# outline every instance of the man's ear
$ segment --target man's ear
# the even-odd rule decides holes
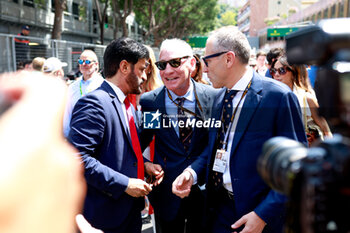
[[[130,63],[125,60],[122,60],[119,65],[119,70],[122,72],[120,73],[127,74],[131,71],[131,68]]]
[[[236,57],[234,52],[232,51],[230,51],[226,53],[226,64],[228,68],[232,67],[233,65],[236,61]]]
[[[191,70],[191,73],[195,71],[196,69],[196,60],[193,56],[190,61],[191,67],[190,72]]]

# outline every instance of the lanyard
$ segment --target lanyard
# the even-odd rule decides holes
[[[233,121],[236,115],[238,107],[239,107],[241,102],[247,93],[249,88],[250,88],[252,81],[252,79],[248,84],[243,93],[237,105],[236,106],[231,118],[229,126],[225,134],[225,138],[223,144],[223,148],[222,149],[226,150],[227,146],[228,138],[230,130],[231,131],[233,123]],[[222,114],[222,124],[224,121],[224,117]]]
[[[186,108],[185,108],[174,101],[168,89],[166,89],[167,91],[168,96],[171,101],[178,107],[180,107],[183,111],[188,113],[200,119],[202,118],[197,114]],[[201,112],[203,112],[200,102],[198,98],[197,93],[195,87],[194,88],[194,92],[196,101],[199,108]]]
[[[83,78],[80,82],[80,96],[83,96],[82,85]]]

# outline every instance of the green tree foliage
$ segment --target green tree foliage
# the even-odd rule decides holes
[[[234,12],[232,11],[229,11],[225,12],[225,13],[221,15],[221,19],[220,21],[222,26],[235,25],[236,25],[237,21],[236,23],[236,18],[237,14]]]
[[[218,12],[216,7],[217,0],[140,0],[135,2],[135,7],[134,8],[137,20],[144,28],[144,39],[153,38],[155,47],[159,45],[161,41],[167,38],[182,38],[186,36],[197,34],[204,34],[213,29],[215,25],[215,18]]]
[[[217,16],[217,27],[219,27],[231,25],[237,25],[237,16],[239,9],[239,8],[230,7],[229,5],[225,4],[219,4],[218,6],[219,10],[219,14]]]

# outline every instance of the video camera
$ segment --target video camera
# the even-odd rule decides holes
[[[329,123],[333,131],[342,135],[335,135],[333,138],[318,142],[314,147],[307,149],[301,143],[282,137],[276,137],[269,140],[264,144],[262,154],[258,161],[258,170],[264,181],[274,189],[289,196],[285,229],[287,233],[293,232],[306,233],[350,232],[350,140],[344,136],[350,136],[350,28],[344,25],[350,25],[350,19],[333,19],[320,21],[317,25],[308,27],[291,34],[286,39],[286,47],[288,62],[292,64],[314,64],[319,65],[315,86],[315,90],[320,106],[319,112]]]

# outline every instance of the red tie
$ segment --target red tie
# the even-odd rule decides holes
[[[125,104],[127,116],[129,124],[131,139],[133,148],[137,158],[137,168],[138,178],[144,180],[144,166],[143,157],[141,149],[137,132],[135,124],[131,106],[129,100],[126,98],[124,102]]]

